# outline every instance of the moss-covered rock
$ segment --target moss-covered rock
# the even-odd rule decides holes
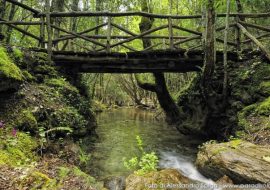
[[[25,131],[29,131],[31,134],[38,135],[42,132],[50,131],[51,137],[67,135],[67,131],[62,129],[69,129],[68,131],[73,131],[72,136],[78,138],[88,136],[95,134],[94,129],[96,125],[94,116],[90,108],[90,104],[86,97],[81,96],[80,92],[76,87],[72,85],[58,72],[56,67],[47,63],[47,55],[42,53],[21,52],[20,50],[14,49],[11,55],[18,63],[19,67],[16,66],[6,52],[4,48],[0,48],[1,54],[0,58],[5,61],[0,63],[0,79],[2,75],[6,77],[6,80],[0,80],[0,88],[6,90],[11,88],[14,81],[16,85],[20,84],[24,81],[28,81],[30,83],[24,83],[18,91],[10,94],[4,93],[0,95],[0,120],[4,120],[8,127],[15,128]]]
[[[52,175],[48,175],[46,171],[41,171],[37,169],[33,169],[25,175],[20,179],[17,179],[17,186],[22,189],[27,187],[31,189],[35,189],[35,187],[39,186],[39,189],[43,189],[45,190],[50,189],[61,190],[69,188],[78,188],[86,190],[90,190],[94,188],[97,189],[95,188],[101,189],[101,184],[98,184],[95,179],[91,176],[85,173],[78,168],[74,166],[68,166],[62,165],[64,166],[56,167],[55,172],[57,172]],[[73,183],[71,182],[74,181]]]
[[[13,62],[7,53],[5,49],[6,48],[0,47],[0,77],[13,79],[18,81],[22,81],[22,75],[21,71]]]
[[[4,48],[0,46],[0,92],[6,91],[12,89],[17,89],[23,80],[23,75],[20,69],[14,64],[12,60],[7,53],[5,48]]]
[[[147,190],[154,189],[163,190],[170,189],[174,190],[179,189],[179,187],[176,186],[182,184],[188,184],[192,182],[188,179],[188,178],[184,176],[178,171],[174,169],[166,169],[160,171],[148,173],[142,176],[137,175],[133,174],[127,177],[126,182],[126,190]],[[189,189],[187,188],[181,188],[182,189]],[[175,185],[175,187],[172,186]]]
[[[196,164],[198,168],[205,176],[210,177],[215,180],[220,178],[225,175],[229,176],[236,183],[265,183],[269,182],[270,178],[270,163],[263,159],[265,156],[270,155],[270,150],[265,146],[260,146],[241,140],[235,140],[225,143],[205,143],[200,149],[197,156]]]

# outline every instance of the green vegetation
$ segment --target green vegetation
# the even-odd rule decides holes
[[[267,96],[270,96],[270,81],[263,81],[260,85],[260,92],[261,92]]]
[[[157,171],[157,165],[159,161],[157,156],[155,152],[147,153],[144,150],[143,142],[139,135],[136,137],[137,143],[137,145],[141,155],[139,156],[132,157],[130,160],[126,160],[126,158],[122,159],[124,160],[124,166],[128,169],[134,171],[135,169],[135,174],[142,175],[153,171]]]
[[[77,88],[73,86],[63,78],[51,78],[49,79],[45,79],[45,84],[49,85],[47,86],[56,87],[62,89],[66,89],[72,91],[76,93],[78,93],[78,89]]]
[[[16,132],[15,129],[8,128],[5,126],[1,128],[0,129],[0,140],[1,138],[0,145],[1,149],[0,150],[0,165],[18,166],[29,164],[35,161],[37,161],[37,158],[34,151],[38,146],[38,144],[36,140],[32,137],[31,137],[27,134],[20,132]]]
[[[27,187],[30,189],[59,189],[69,186],[74,189],[79,189],[78,185],[82,184],[88,188],[94,187],[97,183],[94,178],[82,171],[79,166],[83,168],[89,160],[88,155],[81,150],[76,154],[71,151],[75,150],[56,151],[63,145],[70,146],[75,142],[69,140],[72,138],[82,138],[93,132],[96,124],[92,111],[90,109],[90,102],[84,97],[79,94],[79,90],[69,82],[59,73],[55,67],[47,64],[46,59],[42,54],[35,55],[29,54],[25,54],[18,49],[13,49],[9,55],[5,49],[0,47],[0,71],[1,83],[0,90],[4,91],[1,95],[8,94],[4,102],[0,101],[0,169],[5,168],[7,177],[15,175],[12,184],[21,189]],[[58,174],[58,167],[64,167],[69,170],[68,174],[64,180]],[[5,91],[11,89],[11,81],[20,81],[21,87],[18,85],[15,91],[7,92]],[[56,166],[52,174],[49,168],[50,165]],[[66,158],[71,159],[71,154],[73,161],[67,165]],[[47,152],[51,157],[53,154],[53,158],[47,158]],[[77,181],[80,184],[74,184],[73,180]],[[52,162],[59,160],[56,165]]]
[[[270,115],[270,97],[267,98],[267,99],[260,103],[258,105],[255,111],[256,111],[257,114],[268,116]]]
[[[270,128],[269,116],[270,112],[270,98],[266,98],[263,102],[256,103],[248,106],[243,109],[243,110],[239,112],[238,117],[239,121],[238,125],[244,128],[242,129],[249,131],[249,132],[253,132],[264,129],[269,128]]]
[[[19,62],[17,63],[23,62],[24,55],[22,51],[20,49],[16,48],[14,49],[13,50],[12,55],[11,55],[16,62]]]
[[[4,48],[0,46],[0,77],[3,78],[12,79],[20,81],[22,81],[23,77],[21,71],[13,62],[8,55],[5,48]]]
[[[80,53],[105,51],[109,47],[111,52],[138,52],[147,48],[152,51],[161,49],[188,50],[184,55],[179,54],[179,59],[184,60],[195,50],[204,47],[201,37],[210,36],[215,38],[214,31],[207,32],[204,23],[212,23],[199,19],[165,19],[136,16],[110,17],[110,22],[107,16],[102,17],[58,18],[52,17],[51,22],[54,26],[51,31],[45,30],[45,39],[36,39],[30,36],[42,36],[41,26],[35,24],[27,25],[15,30],[13,25],[0,23],[0,169],[5,167],[18,175],[14,182],[19,189],[59,189],[70,186],[66,182],[78,181],[91,190],[96,180],[83,171],[93,157],[76,144],[85,140],[90,145],[95,137],[96,120],[93,112],[123,106],[131,106],[155,110],[158,117],[167,117],[182,133],[203,136],[213,140],[208,143],[215,143],[226,140],[230,141],[227,147],[219,147],[212,152],[215,156],[228,148],[238,150],[244,138],[259,143],[269,144],[270,124],[270,83],[269,79],[270,65],[256,51],[245,51],[251,48],[255,49],[244,35],[239,35],[242,44],[238,55],[244,59],[238,59],[232,54],[228,54],[232,62],[213,61],[214,53],[205,60],[205,65],[195,73],[163,73],[159,72],[143,74],[113,74],[89,73],[79,74],[87,65],[61,63],[55,65],[46,54],[28,50],[37,47],[44,52],[44,40],[49,47],[49,36],[53,37],[53,50],[72,52],[79,58]],[[228,11],[225,1],[185,0],[135,0],[131,1],[109,0],[52,0],[47,8],[54,12],[78,12],[82,11],[99,12],[136,12],[141,11],[157,14],[190,15],[209,15],[214,7],[217,14]],[[124,159],[124,166],[140,176],[157,172],[159,159],[155,152],[147,152],[141,138],[137,136],[137,146],[139,154],[129,159]],[[28,13],[23,6],[14,5],[10,2],[0,3],[0,17],[10,21],[35,22],[41,19]],[[269,0],[240,0],[231,2],[231,12],[269,12],[270,8]],[[225,39],[224,30],[216,31],[217,43],[210,48],[202,49],[206,58],[208,49],[223,50],[226,45],[218,42],[230,41],[228,50],[236,51],[237,42],[234,25],[229,31],[229,38]],[[264,33],[255,27],[248,26],[248,32],[257,37],[268,52],[269,46],[269,36],[258,37]],[[24,0],[16,3],[23,3],[39,11],[44,11],[45,1]],[[255,17],[237,19],[262,26],[269,26],[270,20]],[[164,25],[169,26],[141,38],[135,35]],[[225,18],[218,16],[214,27],[223,28],[225,24]],[[56,40],[68,34],[72,36],[69,40]],[[172,67],[179,62],[168,60],[168,67]],[[89,53],[88,58],[99,64],[99,59],[95,60]],[[116,46],[122,39],[128,39],[124,44]],[[231,24],[235,22],[235,18],[231,17],[227,20]],[[148,51],[144,51],[145,58],[150,59]],[[265,155],[262,159],[269,162],[269,155]],[[111,25],[97,26],[104,23],[118,23]],[[198,35],[197,39],[189,40],[194,34]],[[53,52],[53,60],[60,54]],[[69,189],[79,189],[76,185]],[[56,166],[54,171],[49,165]],[[73,33],[84,35],[79,37]],[[208,64],[212,66],[208,72]],[[209,39],[203,39],[208,44]],[[265,33],[267,29],[261,27]],[[229,80],[227,86],[226,76]],[[19,166],[23,172],[18,171]],[[135,40],[129,40],[135,36]]]

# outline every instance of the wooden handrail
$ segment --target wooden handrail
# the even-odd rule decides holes
[[[203,16],[201,15],[177,15],[159,14],[144,12],[139,11],[123,12],[107,12],[109,11],[99,12],[81,11],[79,12],[52,12],[50,13],[51,17],[113,17],[132,16],[139,16],[152,18],[167,19],[169,18],[174,19],[193,19],[200,18]],[[255,18],[270,17],[270,12],[266,12],[268,13],[232,13],[228,16],[233,17],[239,16],[249,18]],[[220,13],[222,14],[217,14],[217,17],[226,17],[226,13]],[[43,16],[46,14],[44,13],[39,13],[38,16]]]
[[[40,11],[37,10],[32,8],[32,7],[29,6],[19,2],[15,0],[5,0],[8,2],[15,5],[22,7],[22,8],[27,10],[35,14],[36,17],[38,14],[40,14]],[[45,13],[43,13],[44,15],[42,16],[45,16]]]
[[[77,37],[93,43],[94,44],[98,45],[102,47],[106,48],[106,45],[103,44],[99,42],[92,39],[86,37],[77,33],[68,31],[57,26],[53,25],[51,25],[51,27],[61,31]]]
[[[270,32],[270,28],[269,27],[265,27],[260,25],[247,23],[248,22],[239,21],[239,22],[241,25],[253,28],[265,31]]]
[[[26,26],[33,25],[41,25],[42,23],[43,22],[35,21],[37,22],[33,21],[31,22],[17,21],[0,21],[0,24],[6,24],[21,25],[28,25]]]
[[[102,24],[101,24],[86,30],[78,33],[76,34],[82,35],[86,33],[90,32],[102,27],[107,25],[108,24],[107,22]],[[67,36],[63,36],[59,38],[53,40],[53,43],[56,43],[60,41],[72,39],[77,38],[76,36],[72,35],[65,35]]]

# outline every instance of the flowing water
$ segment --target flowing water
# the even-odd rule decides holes
[[[98,115],[98,124],[97,133],[99,137],[98,141],[94,144],[94,149],[92,153],[90,168],[96,177],[101,180],[113,176],[127,176],[130,172],[124,167],[123,162],[124,156],[128,159],[136,155],[138,151],[136,140],[136,136],[139,135],[143,140],[143,142],[147,151],[155,151],[158,155],[160,159],[159,166],[161,168],[174,168],[179,170],[188,177],[196,181],[208,184],[214,183],[200,174],[196,169],[193,163],[194,163],[197,151],[197,146],[203,142],[190,137],[182,135],[174,128],[166,124],[165,121],[157,121],[151,112],[133,108],[123,108],[104,112]]]

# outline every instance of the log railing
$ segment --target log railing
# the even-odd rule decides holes
[[[61,43],[62,45],[62,50],[67,47],[64,43],[70,42],[72,45],[77,46],[83,51],[91,51],[95,52],[104,51],[108,53],[119,50],[121,48],[126,50],[124,51],[147,51],[153,49],[180,49],[184,43],[193,42],[193,46],[188,46],[189,49],[193,49],[202,47],[202,41],[203,35],[202,31],[183,27],[180,22],[184,23],[186,19],[202,19],[202,15],[165,15],[142,12],[122,12],[118,13],[108,12],[88,12],[84,11],[80,12],[49,12],[48,6],[46,12],[42,12],[15,0],[5,0],[8,2],[18,6],[33,14],[34,21],[11,21],[0,18],[0,25],[6,25],[35,40],[37,40],[38,48],[46,48],[50,52]],[[227,26],[236,30],[236,38],[228,42],[226,39],[228,45],[237,50],[240,51],[242,46],[250,42],[254,43],[265,53],[266,57],[270,58],[269,52],[258,39],[262,39],[270,36],[270,27],[249,23],[242,18],[265,18],[269,19],[270,13],[230,13],[228,17],[234,17],[235,19],[234,23],[231,23]],[[79,32],[71,31],[62,26],[57,26],[51,22],[51,19],[58,17],[87,17],[91,18],[96,17],[103,17],[105,22]],[[161,19],[162,21],[160,26],[156,26],[142,33],[137,33],[129,29],[118,23],[114,22],[114,18],[119,17],[134,17],[134,16],[154,18],[157,20]],[[129,43],[139,39],[151,39],[154,41],[153,45],[145,49],[137,49],[129,44]],[[39,26],[39,36],[19,27],[20,25],[25,26]],[[255,37],[246,29],[250,28],[266,32]],[[56,30],[62,33],[60,36],[55,38],[51,33]],[[216,33],[224,30],[225,26],[216,28]],[[215,15],[219,18],[227,17],[225,13]],[[90,34],[97,30],[102,30],[103,34]],[[217,37],[216,41],[220,43],[224,43],[224,39]],[[81,44],[80,41],[73,41],[80,39],[90,44],[88,45]],[[244,34],[249,39],[241,40],[241,34]],[[114,35],[113,30],[117,30],[120,31],[119,35]],[[166,31],[161,34],[155,34],[163,30]]]

